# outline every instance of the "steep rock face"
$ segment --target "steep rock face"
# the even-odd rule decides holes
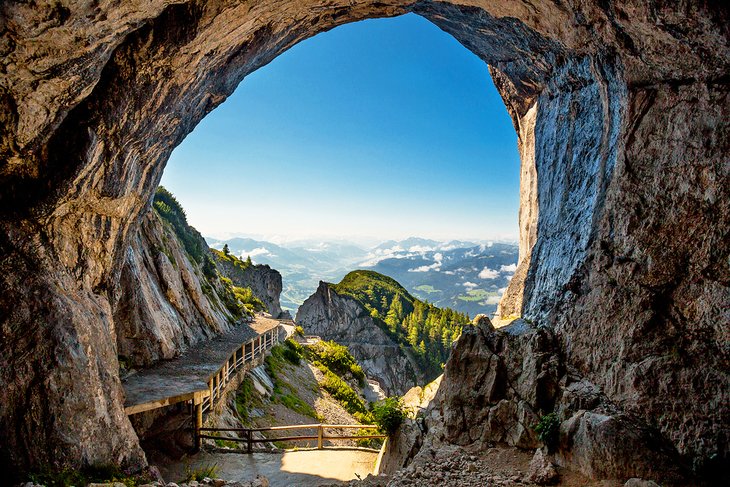
[[[221,301],[214,287],[203,274],[199,264],[188,255],[173,231],[152,209],[144,216],[142,224],[131,241],[119,283],[120,288],[117,292],[119,299],[114,311],[114,318],[119,356],[124,357],[130,366],[147,366],[158,360],[173,358],[188,346],[200,341],[229,330],[234,320]]]
[[[299,307],[295,321],[304,328],[307,333],[321,336],[324,340],[333,340],[348,347],[363,369],[367,376],[378,381],[387,394],[391,395],[395,394],[402,395],[410,388],[425,382],[423,373],[416,362],[410,357],[377,325],[364,307],[353,298],[339,295],[326,282],[320,282],[317,291]]]
[[[675,447],[652,426],[627,413],[607,399],[599,387],[567,368],[559,352],[559,342],[549,328],[533,326],[522,319],[496,331],[486,316],[480,315],[473,327],[465,328],[462,336],[454,347],[436,395],[423,414],[423,424],[407,422],[393,443],[394,447],[382,462],[391,470],[403,466],[419,455],[429,456],[429,451],[445,443],[484,448],[497,444],[505,444],[525,449],[545,447],[534,428],[547,413],[555,412],[559,424],[548,447],[551,460],[558,464],[581,472],[591,478],[617,479],[622,481],[632,477],[653,478],[671,485],[686,485],[687,465],[683,465]]]
[[[226,277],[232,280],[233,284],[237,286],[250,288],[255,296],[263,301],[272,317],[276,318],[288,316],[282,309],[280,303],[280,297],[282,289],[282,278],[280,273],[276,270],[267,265],[253,265],[244,269],[239,268],[228,261],[220,259],[216,259],[216,265],[221,273]]]
[[[13,472],[34,466],[144,461],[122,407],[112,306],[128,250],[173,147],[247,75],[302,39],[350,21],[415,12],[431,20],[488,63],[518,132],[523,165],[520,221],[524,284],[514,283],[505,309],[552,326],[567,363],[602,388],[608,398],[655,425],[686,456],[700,463],[711,457],[728,460],[728,371],[730,240],[729,89],[728,12],[720,2],[580,2],[475,0],[463,3],[389,0],[307,1],[156,0],[141,2],[2,2],[0,11],[3,27],[0,42],[0,271],[1,381],[7,396],[0,406],[0,466]]]

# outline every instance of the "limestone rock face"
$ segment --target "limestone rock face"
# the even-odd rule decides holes
[[[270,314],[275,318],[283,318],[289,315],[282,310],[280,303],[280,297],[282,289],[282,275],[276,270],[267,265],[253,265],[243,270],[235,266],[231,262],[220,259],[216,259],[216,265],[221,273],[226,277],[232,280],[233,284],[237,286],[250,288],[255,296],[262,300],[267,307]]]
[[[541,445],[532,426],[537,424],[541,412],[553,410],[559,398],[559,380],[563,373],[563,367],[558,356],[557,342],[551,332],[544,328],[534,329],[524,321],[516,322],[496,332],[487,318],[472,327],[465,327],[462,336],[452,350],[452,354],[446,366],[436,401],[443,416],[443,431],[446,441],[460,445],[504,443],[526,449],[533,449]]]
[[[412,433],[399,441],[413,449],[446,443],[485,448],[501,443],[526,449],[544,447],[534,428],[547,413],[555,412],[559,426],[548,448],[551,453],[547,460],[537,462],[544,466],[551,462],[581,472],[590,478],[619,479],[634,477],[653,478],[681,485],[688,473],[675,447],[652,426],[628,414],[607,399],[599,387],[578,375],[565,364],[559,349],[559,341],[550,329],[533,325],[522,319],[496,331],[486,317],[465,330],[454,347],[438,391],[425,413],[424,435],[414,438]],[[392,461],[403,462],[400,457]]]
[[[376,324],[366,309],[353,298],[340,295],[324,282],[320,282],[317,291],[299,307],[295,321],[304,328],[306,333],[320,336],[325,340],[333,340],[348,347],[361,366],[368,377],[377,380],[388,395],[402,395],[411,388],[425,381],[424,375],[415,361]]]
[[[173,358],[190,345],[229,330],[233,320],[220,299],[214,287],[205,277],[199,265],[189,256],[171,228],[164,223],[154,210],[150,210],[143,218],[142,224],[131,241],[119,283],[120,287],[116,294],[119,298],[114,310],[114,320],[116,327],[118,354],[126,359],[128,366],[147,366],[161,359]]]
[[[522,162],[520,279],[511,286],[501,309],[551,327],[561,356],[609,400],[653,427],[690,462],[700,466],[712,458],[728,462],[730,301],[730,172],[729,13],[721,2],[645,2],[471,0],[466,2],[405,0],[297,0],[244,2],[229,0],[162,0],[111,2],[9,1],[0,4],[0,329],[0,376],[5,394],[0,415],[0,468],[9,472],[44,466],[143,462],[143,456],[121,405],[114,310],[130,242],[136,237],[170,152],[210,110],[222,103],[244,77],[302,39],[347,22],[414,12],[431,20],[487,62],[518,133]],[[519,409],[500,412],[505,418],[521,414]]]

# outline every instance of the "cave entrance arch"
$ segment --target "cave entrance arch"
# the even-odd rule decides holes
[[[244,79],[228,99],[205,118],[171,154],[160,183],[182,203],[189,222],[204,235],[220,240],[210,245],[221,251],[225,240],[234,254],[245,260],[250,251],[255,263],[271,265],[283,275],[282,306],[294,314],[298,305],[315,292],[319,281],[338,282],[349,271],[365,266],[394,278],[422,299],[475,316],[481,313],[492,315],[507,285],[517,262],[516,251],[491,248],[478,252],[489,260],[467,263],[474,253],[449,259],[463,252],[428,241],[412,249],[421,256],[407,271],[385,255],[361,255],[338,259],[333,253],[321,252],[314,259],[326,263],[306,269],[295,268],[270,245],[292,246],[272,239],[271,235],[282,235],[284,239],[332,242],[345,240],[367,247],[415,236],[442,241],[516,239],[519,168],[516,134],[484,62],[424,18],[409,14],[393,18],[368,20],[345,25],[305,40]],[[228,241],[233,237],[251,237],[255,242]],[[415,288],[432,284],[428,294]],[[380,241],[365,241],[364,236],[376,236]],[[472,247],[478,244],[461,243],[455,247]]]
[[[0,194],[3,260],[2,327],[11,339],[0,344],[6,397],[0,410],[2,464],[15,470],[52,464],[139,463],[144,457],[123,409],[111,315],[115,300],[115,287],[129,236],[146,210],[170,152],[201,119],[231,93],[242,78],[300,40],[343,23],[412,12],[431,20],[488,63],[518,133],[521,158],[521,263],[501,311],[516,310],[559,327],[569,345],[568,358],[613,398],[641,415],[670,413],[660,428],[688,455],[709,454],[722,440],[723,409],[705,411],[705,421],[686,423],[682,412],[695,409],[692,392],[677,393],[684,383],[699,395],[711,388],[706,377],[677,364],[682,379],[671,378],[667,394],[657,395],[657,385],[633,377],[633,333],[664,327],[676,334],[692,329],[712,337],[698,345],[686,344],[679,355],[706,357],[704,371],[722,371],[719,331],[708,313],[688,321],[687,302],[723,302],[728,289],[700,265],[687,267],[677,256],[696,252],[697,236],[703,236],[701,254],[717,255],[705,246],[723,241],[723,225],[694,216],[709,186],[715,201],[730,201],[723,167],[715,163],[728,149],[727,120],[727,12],[711,5],[622,5],[597,1],[571,5],[560,2],[467,1],[463,3],[390,0],[243,2],[225,0],[168,2],[159,0],[138,7],[130,2],[99,6],[88,4],[43,9],[12,2],[4,4],[3,62]],[[647,284],[616,292],[606,269],[612,263]],[[602,317],[618,309],[626,319],[611,329]],[[682,160],[707,165],[707,173],[682,171]],[[656,303],[646,319],[631,320],[643,310],[642,300]],[[673,137],[676,120],[684,121],[686,140]],[[657,338],[647,342],[661,350],[670,350],[673,344]],[[681,226],[694,240],[673,239]],[[682,201],[671,196],[681,186],[687,195]],[[672,297],[672,307],[651,300]],[[718,131],[722,135],[705,141],[706,134]],[[664,260],[661,273],[651,263]],[[702,436],[713,430],[710,442]]]

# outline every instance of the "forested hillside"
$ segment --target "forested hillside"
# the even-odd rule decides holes
[[[329,285],[337,294],[350,296],[360,302],[379,326],[403,347],[409,348],[422,366],[432,374],[439,372],[449,355],[451,344],[461,333],[463,327],[471,322],[469,316],[448,308],[440,308],[414,297],[395,280],[373,271],[357,270],[346,275],[341,282]]]

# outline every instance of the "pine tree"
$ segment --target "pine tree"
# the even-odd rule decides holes
[[[247,267],[252,265],[252,261],[250,255],[248,255],[246,260],[245,263]]]
[[[223,251],[224,255],[229,256],[230,256],[230,252],[228,244],[224,244],[223,249]]]

